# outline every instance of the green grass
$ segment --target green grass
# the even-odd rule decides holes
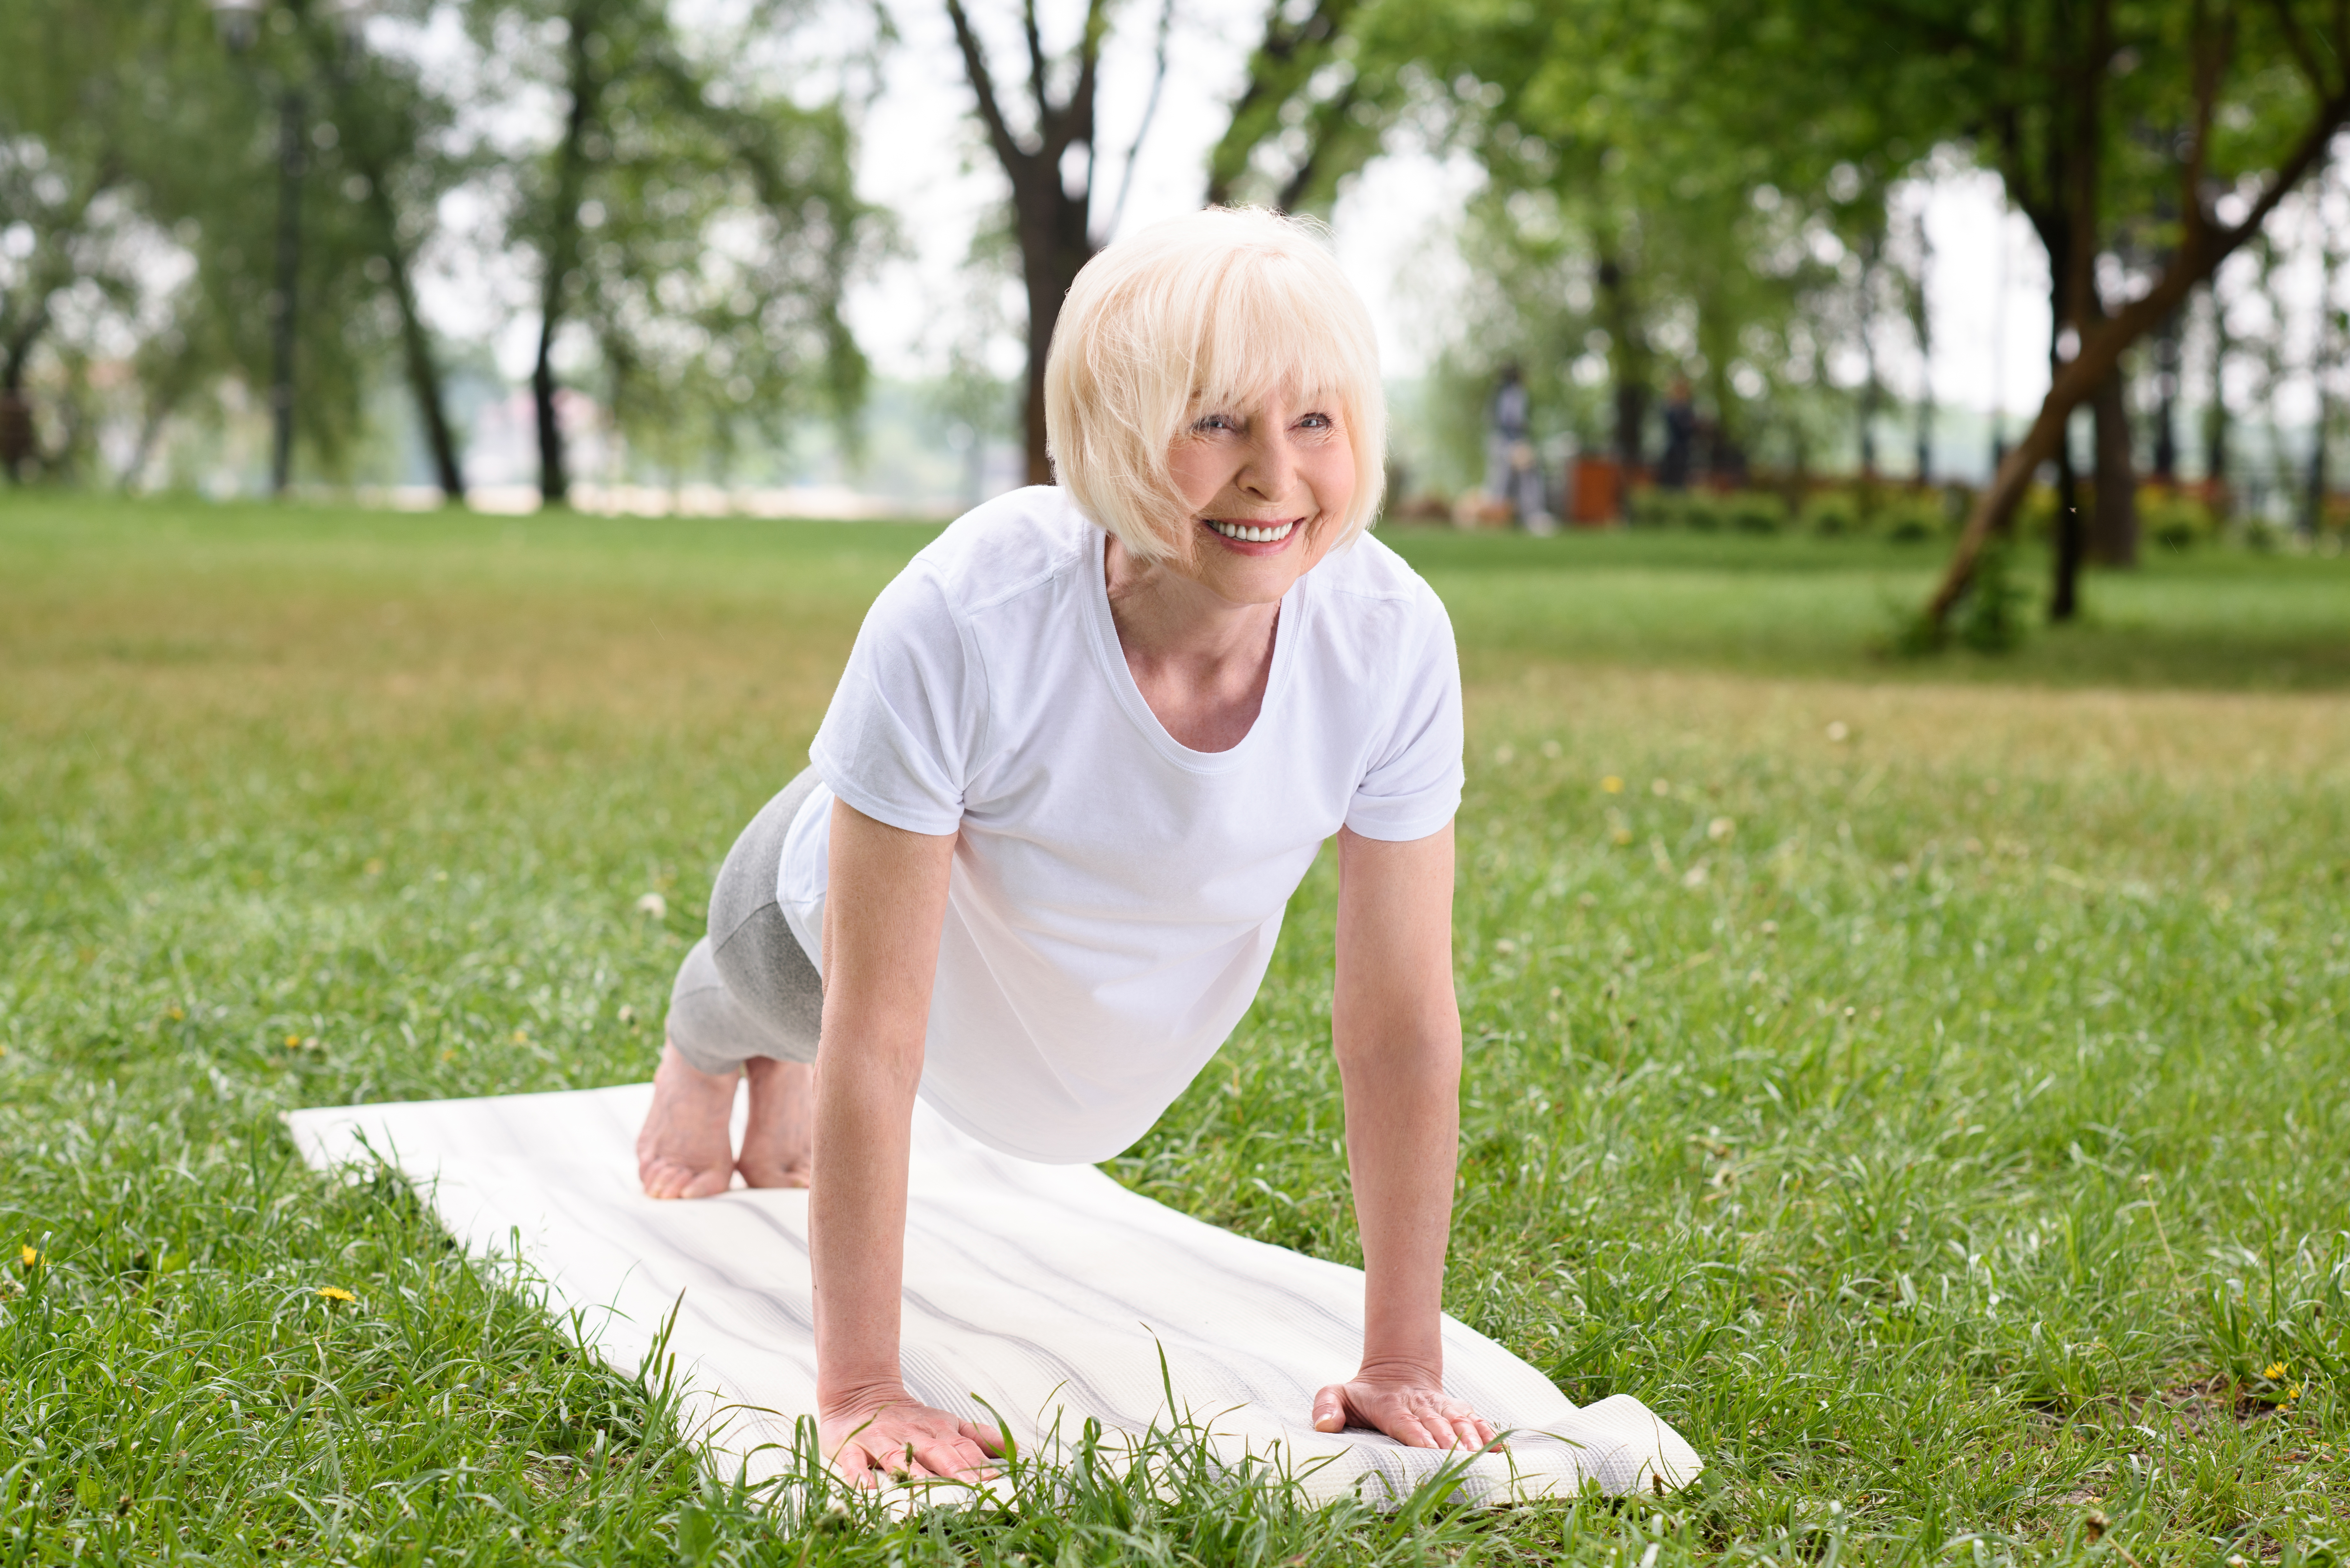
[[[1399,529],[1387,535],[1454,603],[1472,607],[1474,625],[1463,624],[1464,652],[1491,660],[1525,658],[1768,673],[1939,683],[1958,680],[2035,687],[2164,686],[2199,690],[2345,690],[2350,682],[2350,557],[2284,559],[2208,549],[2188,555],[2151,548],[2141,570],[2088,576],[2080,623],[2033,635],[2017,652],[1991,658],[1960,651],[1924,662],[1873,658],[1930,592],[1945,558],[1943,545],[1635,532],[1549,538]],[[2016,566],[2035,614],[2046,597],[2047,561],[2028,550]]]
[[[893,527],[452,518],[80,502],[0,499],[0,1561],[1189,1563],[1851,1561],[2340,1561],[2350,1513],[2350,575],[2336,562],[2195,556],[2091,583],[2092,622],[2000,659],[1891,663],[1867,651],[1934,563],[1894,546],[1783,540],[1399,538],[1451,604],[1472,688],[1458,966],[1471,1053],[1450,1307],[1585,1398],[1631,1391],[1679,1426],[1713,1467],[1681,1498],[1383,1519],[1174,1475],[1161,1495],[1075,1471],[1046,1478],[1025,1514],[904,1524],[768,1508],[698,1476],[659,1395],[581,1359],[522,1291],[465,1265],[397,1186],[322,1183],[296,1162],[275,1116],[294,1105],[584,1086],[644,1076],[672,969],[732,834],[799,761],[865,601],[928,533]],[[1116,1173],[1177,1207],[1325,1256],[1355,1255],[1326,1039],[1328,867],[1302,891],[1262,1001],[1222,1057]]]

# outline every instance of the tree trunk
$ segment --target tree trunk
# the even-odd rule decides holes
[[[2324,529],[2327,483],[2327,444],[2334,407],[2326,372],[2338,362],[2341,347],[2341,318],[2334,305],[2334,289],[2341,260],[2331,229],[2322,251],[2319,297],[2323,306],[2317,352],[2317,367],[2313,376],[2316,398],[2311,449],[2306,468],[2302,531],[2313,539]]]
[[[2326,449],[2328,431],[2332,419],[2332,400],[2321,384],[2318,396],[2312,445],[2306,470],[2302,531],[2313,539],[2324,527],[2327,483]]]
[[[1604,251],[1596,271],[1609,344],[1609,358],[1613,382],[1613,444],[1618,466],[1617,516],[1627,515],[1632,487],[1644,459],[1645,423],[1651,390],[1648,383],[1648,358],[1630,284],[1620,259]]]
[[[2225,517],[2232,511],[2229,497],[2230,477],[2230,416],[2226,397],[2225,371],[2231,346],[2227,326],[2225,308],[2214,286],[2207,290],[2213,325],[2213,343],[2208,399],[2204,410],[2204,464],[2208,504],[2216,517]]]
[[[1073,198],[1065,193],[1056,172],[1049,182],[1014,193],[1028,308],[1026,382],[1024,412],[1026,483],[1051,484],[1053,474],[1046,438],[1045,377],[1049,348],[1063,302],[1075,277],[1094,253],[1088,235],[1089,193]]]
[[[602,81],[595,67],[589,46],[597,7],[584,4],[574,6],[567,19],[567,107],[563,138],[557,150],[555,191],[547,212],[541,292],[541,327],[531,379],[541,468],[540,491],[544,507],[568,505],[567,452],[559,421],[552,350],[564,320],[580,252],[579,212],[588,172],[587,135],[596,121]]]
[[[2057,445],[2057,476],[2054,533],[2054,557],[2048,618],[2053,624],[2075,619],[2078,609],[2078,581],[2084,556],[2085,532],[2078,504],[2078,481],[2073,456],[2069,418]]]
[[[2154,336],[2154,350],[2157,381],[2158,407],[2151,477],[2166,487],[2175,485],[2178,458],[2177,419],[2181,369],[2180,365],[2182,317],[2175,311]]]
[[[380,253],[389,270],[387,284],[400,316],[404,368],[445,503],[462,505],[465,504],[465,485],[452,432],[447,417],[442,379],[428,330],[420,315],[409,267],[409,258],[399,236],[397,216],[384,184],[385,171],[380,161],[361,171],[370,185],[370,204],[380,232]]]
[[[1935,406],[1931,392],[1930,369],[1920,377],[1925,389],[1917,409],[1914,441],[1914,467],[1917,485],[1922,490],[1934,484],[1932,453]]]
[[[307,112],[302,94],[289,88],[283,93],[280,105],[279,202],[276,253],[276,286],[271,301],[273,450],[271,484],[272,496],[284,497],[289,487],[296,411],[295,383],[300,251],[300,200],[307,162],[303,139]]]
[[[0,348],[0,466],[10,484],[22,484],[25,466],[33,457],[37,448],[30,402],[24,391],[26,362],[47,317],[45,306],[37,308],[16,337]]]
[[[2047,618],[2053,623],[2068,622],[2077,617],[2080,571],[2085,555],[2084,524],[2079,510],[2079,489],[2069,414],[2062,425],[2054,452],[2057,476]],[[2070,212],[2054,211],[2035,213],[2035,223],[2050,262],[2052,335],[2048,361],[2053,384],[2064,368],[2060,346],[2068,327],[2074,327],[2076,344],[2085,321],[2072,267],[2074,228]],[[2062,189],[2064,182],[2060,151],[2052,151],[2051,187]]]
[[[1882,245],[1882,232],[1873,229],[1862,258],[1858,289],[1858,329],[1865,370],[1858,409],[1858,452],[1864,513],[1875,510],[1878,463],[1876,424],[1881,410],[1882,391],[1875,337],[1875,288]]]
[[[2139,542],[2136,477],[2123,373],[2118,363],[2099,385],[2093,399],[2095,453],[2095,491],[2089,555],[2100,566],[2123,567],[2137,566]]]

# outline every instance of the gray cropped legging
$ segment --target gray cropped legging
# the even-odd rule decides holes
[[[720,869],[709,903],[706,936],[690,950],[674,981],[667,1021],[667,1037],[691,1064],[706,1073],[729,1073],[753,1056],[806,1063],[816,1057],[822,1000],[820,974],[787,923],[777,902],[778,870],[786,834],[821,781],[811,769],[799,774],[764,807],[739,836]]]

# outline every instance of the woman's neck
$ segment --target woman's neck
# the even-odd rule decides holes
[[[1280,603],[1232,604],[1180,574],[1137,560],[1111,535],[1105,548],[1106,589],[1122,654],[1141,696],[1171,737],[1189,749],[1210,753],[1229,750],[1245,738],[1259,714],[1269,680]]]

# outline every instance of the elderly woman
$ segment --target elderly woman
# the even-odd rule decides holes
[[[1462,782],[1461,697],[1451,627],[1436,596],[1396,555],[1363,533],[1380,494],[1386,421],[1373,332],[1361,301],[1308,231],[1264,212],[1213,210],[1159,224],[1096,256],[1067,295],[1046,366],[1047,427],[1060,485],[1017,490],[964,515],[915,557],[870,609],[802,774],[763,810],[733,848],[712,897],[708,932],[680,972],[639,1158],[644,1189],[657,1198],[697,1198],[729,1187],[809,1185],[821,1429],[827,1452],[852,1476],[983,1474],[998,1435],[913,1401],[900,1379],[899,1327],[911,1109],[918,1096],[956,1127],[1009,1155],[1042,1162],[1098,1162],[1129,1147],[1181,1092],[1249,1008],[1273,953],[1284,907],[1327,837],[1337,837],[1340,881],[1331,1020],[1367,1273],[1362,1362],[1315,1399],[1315,1428],[1372,1427],[1410,1446],[1486,1445],[1494,1428],[1442,1388],[1440,1303],[1455,1168],[1461,1040],[1451,968],[1452,826]],[[749,1075],[750,1116],[739,1155],[729,1145],[729,1113],[739,1072]]]

